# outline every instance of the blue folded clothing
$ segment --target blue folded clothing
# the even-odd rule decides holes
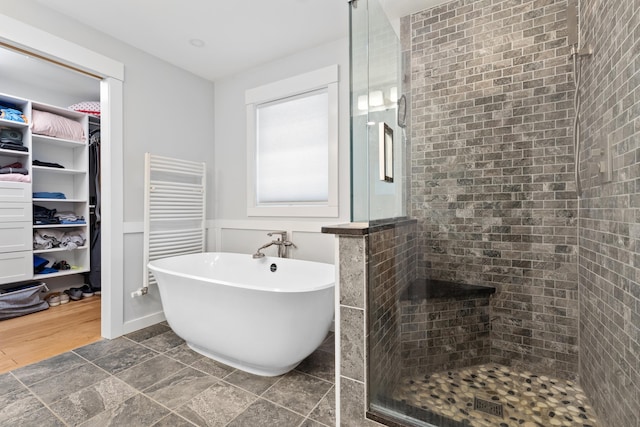
[[[64,193],[58,192],[34,192],[33,194],[33,198],[38,198],[57,199],[66,199],[66,197]]]
[[[73,220],[60,219],[60,224],[73,225],[75,224],[78,225],[86,224],[85,219]]]
[[[45,270],[46,266],[49,262],[48,260],[37,255],[34,255],[33,258],[34,273],[40,273],[44,268]]]
[[[6,120],[16,121],[19,122],[26,123],[26,120],[25,120],[22,112],[18,110],[11,108],[6,107],[2,107],[1,109],[0,107],[0,117]]]

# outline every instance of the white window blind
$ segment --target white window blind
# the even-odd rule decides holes
[[[338,217],[338,65],[332,65],[327,67],[249,89],[245,93],[247,120],[247,216],[309,217]]]
[[[328,97],[327,90],[323,89],[273,102],[258,105],[256,109],[257,138],[256,179],[256,194],[258,204],[279,203],[319,203],[328,201],[329,184],[328,175],[328,126]]]

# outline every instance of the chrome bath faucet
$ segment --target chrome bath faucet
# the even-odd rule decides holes
[[[289,241],[287,235],[288,235],[287,231],[273,231],[266,234],[270,237],[272,237],[275,235],[280,235],[277,239],[267,243],[259,248],[252,256],[254,259],[261,258],[266,255],[260,251],[273,245],[278,245],[278,251],[277,256],[283,258],[288,258],[289,247],[294,246],[292,247],[296,248],[296,246],[293,242]]]

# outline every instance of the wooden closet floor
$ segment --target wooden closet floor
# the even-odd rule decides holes
[[[77,301],[73,301],[38,312],[15,318],[0,321],[0,374],[33,363],[40,361],[99,340],[101,336],[100,330],[101,302],[100,296],[93,296]]]

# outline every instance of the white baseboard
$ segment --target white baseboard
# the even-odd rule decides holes
[[[123,334],[127,334],[156,324],[166,320],[163,311],[155,313],[130,321],[125,322],[123,326]]]

